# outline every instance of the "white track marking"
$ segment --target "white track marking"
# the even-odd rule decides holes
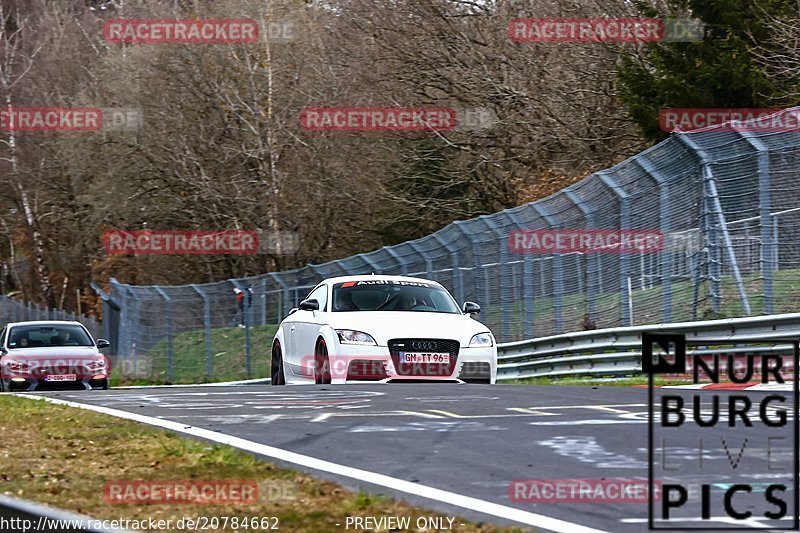
[[[554,421],[531,422],[528,424],[536,426],[567,426],[590,425],[604,425],[627,424],[643,424],[647,423],[647,420],[629,420],[607,419],[593,419],[589,420]]]
[[[603,531],[562,520],[490,502],[380,474],[331,462],[224,434],[171,421],[105,407],[27,394],[15,394],[15,396],[83,409],[138,422],[230,446],[253,453],[273,458],[282,461],[384,487],[401,492],[439,502],[445,502],[454,506],[517,522],[553,532],[576,533],[608,533]]]
[[[113,390],[142,389],[174,388],[195,387],[215,387],[232,386],[253,384],[270,383],[272,379],[268,378],[259,378],[261,379],[244,380],[223,382],[219,382],[196,384],[159,385],[120,386],[118,387],[113,387]]]

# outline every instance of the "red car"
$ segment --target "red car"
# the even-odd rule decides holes
[[[62,321],[32,321],[7,324],[0,334],[0,391],[28,391],[69,388],[90,390],[109,388],[110,366],[108,360],[99,350],[110,346],[109,342],[103,339],[94,340],[86,328],[80,322]]]

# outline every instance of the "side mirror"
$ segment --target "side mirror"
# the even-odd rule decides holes
[[[470,315],[475,314],[480,314],[480,307],[477,303],[466,301],[463,307],[463,312]]]
[[[102,349],[107,348],[111,346],[109,341],[104,339],[97,339],[96,344],[98,349]]]
[[[307,299],[309,300],[304,300],[300,303],[299,308],[300,310],[311,311],[315,311],[319,310],[319,302],[315,299]]]

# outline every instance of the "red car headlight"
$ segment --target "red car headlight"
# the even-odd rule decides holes
[[[28,363],[21,361],[10,360],[4,362],[7,369],[13,372],[25,372],[30,370],[30,366]]]
[[[106,369],[106,364],[105,360],[101,359],[99,360],[91,361],[86,364],[86,368],[92,371],[100,371]]]

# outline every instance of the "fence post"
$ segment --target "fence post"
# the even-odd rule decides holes
[[[452,243],[445,242],[438,232],[431,235],[449,254],[451,258],[451,264],[453,285],[452,289],[455,294],[455,297],[459,305],[463,305],[464,298],[463,291],[463,283],[461,276],[458,249],[452,247]],[[454,222],[454,226],[458,232],[459,231],[458,222]]]
[[[735,254],[719,196],[717,191],[716,182],[711,165],[711,159],[705,151],[685,133],[680,133],[675,136],[693,151],[700,159],[703,170],[704,192],[708,197],[712,211],[717,217],[717,228],[721,231],[723,243],[727,251],[741,301],[746,315],[751,316],[751,310],[739,267],[737,258]]]
[[[508,331],[512,320],[511,311],[512,299],[510,294],[511,288],[513,282],[510,275],[511,265],[509,264],[508,249],[508,237],[507,232],[503,232],[492,217],[480,217],[487,227],[497,236],[498,250],[499,290],[501,313],[501,321],[500,326],[501,334],[501,338],[505,340],[509,338]],[[506,212],[501,213],[507,216]]]
[[[556,334],[560,334],[563,330],[562,307],[562,299],[564,284],[562,254],[552,254],[553,268],[553,291],[554,325]],[[559,222],[545,207],[537,202],[531,205],[537,212],[550,226],[551,229],[559,229]]]
[[[206,378],[211,380],[212,374],[212,353],[211,330],[211,318],[210,303],[207,294],[196,285],[192,283],[191,287],[202,297],[204,304],[204,327],[205,347],[206,369]]]
[[[279,315],[278,319],[276,323],[280,323],[284,317],[288,316],[290,308],[290,304],[289,301],[290,297],[289,292],[289,287],[283,280],[280,273],[270,273],[270,275],[279,285],[282,289],[282,300],[281,305],[278,306],[280,317]],[[283,308],[283,312],[280,311],[281,307]]]
[[[452,256],[453,282],[457,300],[462,306],[466,298],[464,287],[464,275],[461,269],[459,248],[455,250],[451,251]],[[470,241],[468,234],[461,228],[462,221],[454,221],[453,226],[463,237]]]
[[[672,322],[672,290],[671,286],[672,276],[672,253],[666,240],[671,230],[671,218],[669,181],[662,173],[657,170],[653,164],[642,155],[634,157],[634,162],[657,182],[659,191],[659,214],[662,237],[661,264],[662,305],[663,317],[663,323]]]
[[[531,254],[523,251],[523,262],[522,293],[524,312],[523,334],[525,338],[532,338],[534,334],[533,321],[533,307],[535,295],[533,283],[533,264]],[[510,210],[505,212],[516,226],[517,230],[524,230],[524,224],[519,218],[514,210]],[[509,233],[504,240],[507,249],[510,245],[511,233]]]
[[[235,279],[228,280],[238,289],[242,291],[243,298],[242,303],[242,323],[244,326],[245,358],[246,366],[246,371],[248,378],[252,375],[251,355],[250,322],[249,318],[251,301],[252,296],[249,292],[249,286],[244,284],[239,280]]]
[[[697,314],[699,293],[700,275],[700,268],[698,255],[703,252],[699,251],[693,251],[689,257],[690,269],[692,273],[692,296],[691,317],[692,321],[697,321]]]
[[[769,158],[769,149],[765,144],[750,132],[742,131],[738,134],[745,139],[757,152],[759,204],[760,254],[759,260],[764,294],[763,314],[772,314],[774,305],[773,298],[773,271],[777,269],[776,252],[777,254],[776,235],[772,230],[771,200]]]
[[[371,273],[376,274],[381,274],[382,270],[379,266],[374,260],[370,259],[368,254],[361,253],[356,256],[360,258],[371,268]]]
[[[408,245],[415,251],[418,256],[422,258],[425,264],[425,271],[426,277],[430,277],[433,270],[432,264],[432,260],[427,253],[424,252],[419,249],[417,243],[414,241],[408,241]]]
[[[267,315],[267,281],[266,276],[262,276],[259,280],[260,284],[259,290],[260,298],[259,297],[260,303],[259,307],[260,309],[260,316],[259,325],[266,325],[268,320]]]
[[[169,382],[172,383],[174,379],[173,350],[173,325],[172,300],[161,287],[155,286],[156,291],[164,298],[165,302],[166,312],[167,336],[167,377]]]
[[[627,231],[631,230],[630,211],[630,196],[610,175],[607,171],[600,171],[596,173],[604,184],[616,195],[620,203],[621,212],[620,215],[620,230]],[[622,313],[623,326],[632,326],[631,308],[625,300],[623,296],[627,291],[627,287],[630,268],[628,254],[620,250],[619,254],[620,276],[620,301]]]
[[[136,332],[131,324],[139,324],[139,298],[132,287],[120,285],[122,293],[126,295],[121,305],[123,315],[125,320],[121,320],[121,324],[128,320],[128,327],[125,328],[126,334],[126,339],[130,346],[131,354],[133,358],[133,373],[134,377],[138,377],[139,368],[138,367],[138,352],[136,338]],[[128,306],[128,296],[133,300],[133,304]],[[135,309],[137,320],[133,319]],[[112,285],[117,280],[111,279]]]
[[[596,315],[595,311],[596,289],[597,282],[596,278],[598,269],[594,268],[594,263],[599,259],[596,253],[585,253],[586,264],[585,268],[586,274],[586,307],[589,318],[592,322],[595,322]],[[591,230],[596,229],[594,214],[594,209],[589,207],[588,203],[583,200],[572,188],[565,191],[566,196],[572,201],[581,212],[586,222],[586,227]],[[580,254],[577,258],[580,266]]]

